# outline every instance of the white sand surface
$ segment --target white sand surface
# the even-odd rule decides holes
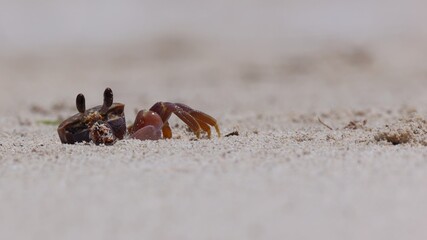
[[[347,38],[312,39],[301,36],[278,41],[244,40],[248,35],[238,38],[241,44],[227,40],[221,42],[191,34],[161,34],[139,40],[105,43],[101,46],[88,44],[35,47],[46,43],[41,40],[34,47],[13,49],[7,41],[0,57],[0,239],[320,239],[427,239],[427,123],[427,94],[427,46],[421,30],[420,36],[378,37],[357,41]],[[193,134],[175,117],[171,120],[174,136],[171,140],[147,141],[123,140],[110,147],[90,144],[65,145],[60,143],[55,126],[42,123],[47,120],[63,119],[75,113],[75,96],[81,92],[85,94],[88,107],[100,104],[105,86],[113,89],[116,102],[126,103],[126,118],[131,123],[137,109],[148,108],[157,101],[181,102],[210,114],[218,120],[223,135],[235,131],[239,131],[239,136],[195,140]],[[397,140],[397,146],[386,141]],[[8,37],[16,32],[6,31]],[[318,118],[332,129],[320,123]]]

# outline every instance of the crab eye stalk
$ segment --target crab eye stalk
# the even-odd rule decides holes
[[[77,109],[80,113],[84,113],[86,109],[85,108],[85,98],[83,94],[78,94],[76,98],[76,105]]]
[[[104,103],[103,103],[105,107],[110,107],[113,103],[113,93],[111,89],[110,88],[106,88],[106,90],[104,92]]]
[[[113,103],[113,93],[111,89],[110,88],[106,88],[104,92],[104,96],[103,105],[101,111],[102,112],[106,112]]]

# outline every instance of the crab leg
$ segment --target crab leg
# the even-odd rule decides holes
[[[186,123],[189,127],[195,134],[198,139],[200,137],[200,133],[202,129],[197,120],[187,112],[183,109],[176,105],[176,104],[168,102],[158,102],[151,107],[150,110],[156,112],[162,119],[164,123],[166,123],[170,117],[172,113],[173,113],[179,117],[182,121]],[[168,125],[162,130],[168,134],[166,137],[172,135],[170,129]]]
[[[183,110],[177,107],[175,108],[178,110],[174,111],[174,114],[178,116],[182,121],[184,121],[195,134],[198,139],[200,136],[201,128],[197,120],[188,113]]]
[[[168,122],[166,122],[168,121],[164,122],[162,129],[163,136],[164,138],[168,138],[168,139],[172,138],[172,131],[170,127]]]
[[[173,111],[173,107],[172,109],[169,105],[169,107],[163,102],[158,102],[156,103],[148,110],[156,112],[161,118],[164,123],[167,122],[171,115]]]
[[[209,125],[204,122],[201,121],[196,118],[195,118],[198,123],[204,132],[205,131],[207,133],[209,140],[211,137],[211,130]]]
[[[210,133],[210,129],[209,125],[214,127],[219,137],[221,136],[220,132],[219,127],[216,120],[214,118],[207,114],[197,110],[195,110],[188,106],[184,104],[178,103],[175,105],[181,108],[185,111],[187,112],[197,120],[202,129],[208,133],[208,135],[209,139],[211,135]]]

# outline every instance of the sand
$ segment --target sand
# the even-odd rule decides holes
[[[140,39],[136,37],[115,42],[102,42],[113,30],[117,31],[127,24],[109,25],[93,35],[88,34],[99,27],[96,21],[80,32],[77,27],[64,31],[66,42],[48,45],[59,40],[40,33],[24,31],[19,43],[12,38],[19,31],[12,27],[3,31],[8,40],[0,42],[0,239],[244,239],[427,239],[427,137],[426,52],[425,37],[404,36],[363,39],[363,33],[352,34],[365,25],[339,29],[329,24],[326,12],[319,31],[343,31],[348,34],[346,39],[313,38],[306,36],[283,38],[273,35],[277,41],[261,41],[264,36],[250,31],[276,32],[264,27],[283,14],[272,10],[272,19],[252,18],[258,8],[254,8],[243,16],[241,21],[227,28],[230,39],[218,43],[215,39],[172,33]],[[174,139],[154,141],[123,140],[110,147],[90,144],[65,145],[60,143],[55,123],[76,113],[74,103],[77,93],[85,93],[88,107],[102,103],[102,93],[107,86],[113,89],[116,102],[126,103],[126,119],[131,123],[137,110],[149,107],[158,101],[181,102],[210,114],[218,120],[223,135],[237,131],[239,136],[204,138],[197,140],[176,117],[171,118]],[[31,15],[22,21],[38,20],[44,30],[57,33],[56,25],[48,24],[50,11],[46,10],[39,19]],[[198,31],[211,32],[216,28],[196,28],[211,23],[193,21],[183,13],[178,19],[185,20]],[[295,33],[312,28],[303,22],[288,31]],[[30,44],[28,48],[9,49],[8,41],[18,44]],[[377,32],[393,25],[375,24],[372,31]],[[403,27],[422,20],[408,17]],[[60,19],[71,25],[73,21],[72,14]],[[240,27],[242,36],[234,37],[234,27]],[[15,19],[15,14],[1,14],[4,19]],[[305,8],[288,17],[295,20]],[[99,12],[115,13],[115,6]],[[130,16],[140,16],[129,7]],[[386,19],[397,19],[391,12]],[[266,18],[272,5],[264,11]],[[405,8],[406,16],[411,13],[410,8]],[[244,18],[252,19],[248,27]],[[129,16],[124,23],[135,21]],[[85,41],[73,44],[79,37]],[[237,4],[231,14],[241,8]],[[139,24],[127,30],[136,30]]]
[[[0,132],[0,239],[360,239],[425,239],[427,215],[427,149],[424,142],[427,107],[425,68],[403,66],[404,59],[391,60],[375,45],[354,46],[350,44],[322,47],[303,54],[268,53],[259,59],[235,56],[228,51],[211,51],[212,46],[199,47],[197,52],[189,52],[185,46],[196,43],[185,42],[171,46],[173,55],[165,56],[151,44],[137,46],[131,51],[117,47],[110,51],[55,51],[44,54],[10,55],[1,59],[2,73]],[[113,89],[116,101],[125,103],[127,120],[132,122],[136,109],[147,108],[160,100],[182,102],[218,118],[223,135],[238,130],[239,136],[195,140],[193,134],[176,118],[172,119],[174,138],[170,140],[149,141],[127,140],[118,142],[113,146],[96,146],[92,144],[65,145],[60,143],[55,126],[46,121],[62,119],[75,113],[74,100],[77,93],[84,92],[89,107],[101,103],[103,89],[108,86]],[[386,139],[392,131],[408,133],[408,141],[392,143]],[[154,53],[142,58],[138,53],[150,48]]]

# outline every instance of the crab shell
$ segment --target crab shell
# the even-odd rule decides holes
[[[104,114],[100,112],[102,105],[97,106],[84,111],[84,113],[79,113],[67,119],[59,125],[57,130],[61,141],[63,143],[73,144],[77,142],[90,142],[91,140],[89,135],[91,124],[87,124],[87,118],[91,116],[92,114],[96,114],[102,118],[96,121],[101,121],[106,124],[110,127],[115,137],[122,140],[126,132],[126,123],[124,113],[124,104],[120,103],[113,103]]]

